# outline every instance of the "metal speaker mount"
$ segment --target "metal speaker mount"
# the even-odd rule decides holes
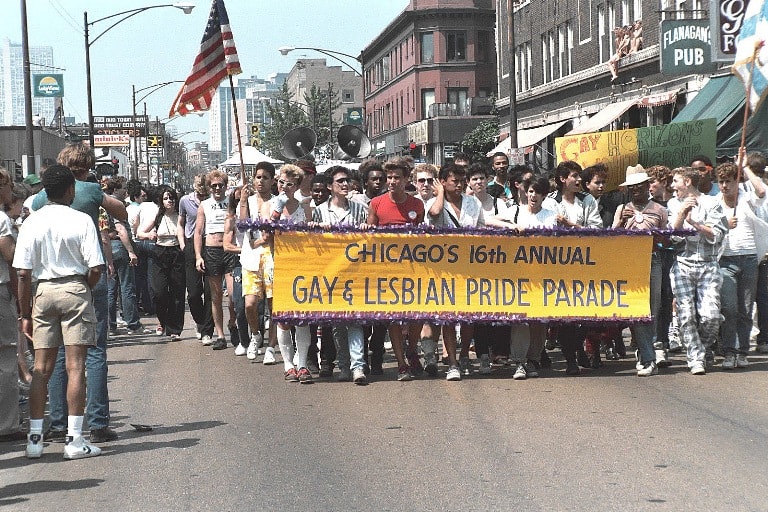
[[[317,136],[311,128],[307,127],[299,127],[291,130],[286,133],[282,139],[281,143],[283,156],[289,159],[295,160],[300,159],[312,152],[317,141]]]
[[[337,136],[338,148],[351,158],[366,158],[370,155],[372,148],[371,142],[362,130],[356,126],[352,125],[342,125],[338,131]]]

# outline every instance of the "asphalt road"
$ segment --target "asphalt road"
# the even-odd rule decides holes
[[[29,461],[23,456],[23,443],[0,445],[0,511],[227,511],[278,510],[282,511],[581,510],[597,511],[768,510],[768,356],[754,356],[748,369],[728,372],[717,370],[698,377],[689,375],[681,357],[657,376],[641,379],[634,375],[632,360],[608,361],[605,368],[566,378],[558,350],[552,353],[556,364],[540,378],[513,382],[510,369],[498,369],[489,377],[474,376],[459,382],[446,382],[443,377],[399,384],[393,363],[386,364],[386,374],[364,387],[323,379],[310,386],[283,382],[282,365],[264,366],[233,355],[233,349],[213,352],[186,332],[184,341],[169,344],[154,336],[116,338],[109,347],[111,410],[120,440],[103,446],[104,454],[94,459],[64,461],[62,444],[48,444],[41,460]],[[136,432],[130,424],[152,424],[150,432]]]

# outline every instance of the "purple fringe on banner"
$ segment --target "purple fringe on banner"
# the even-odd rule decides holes
[[[527,323],[546,323],[550,325],[557,325],[577,323],[602,325],[609,324],[617,325],[652,322],[652,318],[646,317],[608,318],[584,317],[575,317],[551,319],[535,317],[527,317],[523,315],[508,315],[501,313],[442,313],[438,315],[425,313],[360,313],[350,312],[316,313],[297,311],[273,313],[272,320],[279,322],[283,321],[298,325],[335,323],[406,322],[413,321],[428,322],[440,325],[461,323],[474,324],[481,323],[495,325]]]
[[[425,224],[413,225],[377,227],[366,231],[354,226],[332,226],[326,228],[309,224],[298,224],[285,220],[273,222],[262,220],[242,220],[236,225],[240,231],[255,229],[269,231],[296,232],[333,233],[363,233],[367,232],[393,234],[451,234],[474,235],[501,235],[513,237],[542,235],[555,236],[588,236],[592,237],[611,236],[688,236],[694,234],[693,230],[654,229],[648,230],[629,230],[621,228],[613,229],[576,229],[559,227],[550,229],[540,228],[527,229],[521,233],[516,230],[492,227],[470,228],[443,228],[431,226]]]

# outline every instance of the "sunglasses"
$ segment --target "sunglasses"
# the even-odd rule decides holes
[[[342,184],[347,183],[350,181],[349,178],[340,178],[335,180],[334,179],[335,183]]]
[[[293,187],[295,184],[292,182],[287,182],[281,179],[279,179],[278,182],[281,186],[288,187]]]
[[[434,183],[434,179],[432,178],[418,178],[417,181],[418,183],[422,184],[426,183],[430,185],[431,185]]]
[[[218,189],[224,188],[224,184],[220,183],[212,183],[209,188]]]

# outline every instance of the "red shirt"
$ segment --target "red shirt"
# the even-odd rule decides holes
[[[372,199],[368,208],[377,215],[379,226],[413,224],[418,224],[423,221],[425,212],[424,205],[421,200],[409,195],[403,203],[397,203],[392,200],[389,193],[385,193]]]

